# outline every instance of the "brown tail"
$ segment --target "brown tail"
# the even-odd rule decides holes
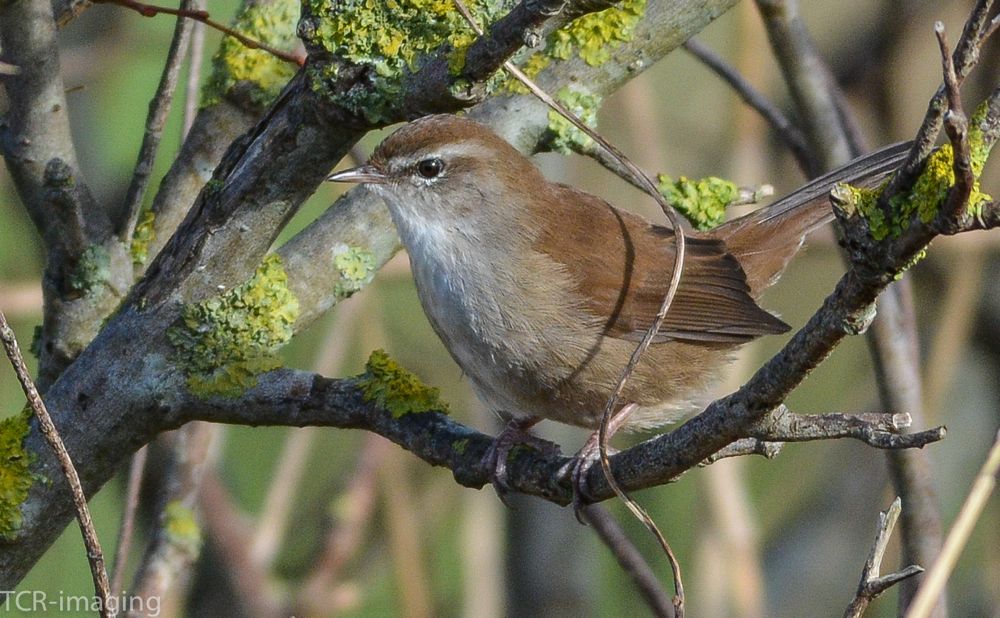
[[[768,206],[726,223],[709,232],[710,236],[722,239],[732,254],[738,259],[746,273],[752,296],[756,298],[775,282],[802,244],[805,236],[834,217],[828,198],[829,192],[836,183],[844,182],[867,187],[875,186],[897,168],[909,150],[910,143],[901,143],[887,147],[854,160],[842,167],[814,180],[787,196]]]

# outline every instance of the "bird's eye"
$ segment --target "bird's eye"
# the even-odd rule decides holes
[[[444,162],[439,158],[430,158],[419,161],[417,165],[417,171],[420,176],[426,179],[432,179],[438,177],[444,169]]]

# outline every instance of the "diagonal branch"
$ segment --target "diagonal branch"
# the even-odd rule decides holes
[[[145,124],[145,131],[131,182],[127,190],[118,235],[126,245],[131,245],[132,240],[164,127],[169,115],[182,64],[190,41],[193,22],[178,16],[173,36],[157,90],[149,105],[149,110]],[[197,5],[197,0],[182,0],[181,10],[188,10]]]

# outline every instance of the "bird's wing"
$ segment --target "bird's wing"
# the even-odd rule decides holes
[[[675,241],[673,232],[667,228],[653,225],[639,216],[615,208],[599,198],[558,184],[546,198],[555,216],[547,217],[535,248],[563,265],[577,284],[577,290],[584,299],[585,309],[605,322],[605,336],[639,341],[653,322],[669,286],[675,258]],[[762,335],[786,332],[789,326],[756,304],[750,293],[745,274],[736,258],[728,252],[723,241],[714,238],[687,236],[683,272],[677,292],[654,342],[662,342],[675,339],[707,342],[742,343]],[[593,251],[580,254],[578,247],[592,247]]]

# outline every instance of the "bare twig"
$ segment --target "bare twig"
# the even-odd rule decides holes
[[[114,4],[134,10],[146,17],[153,17],[162,13],[186,18],[201,22],[212,28],[237,39],[245,46],[251,49],[259,49],[287,62],[300,66],[304,65],[305,57],[283,51],[249,37],[225,25],[210,18],[210,14],[204,10],[195,10],[175,9],[147,4],[133,0],[96,0],[97,3]]]
[[[683,47],[730,85],[750,107],[757,111],[771,126],[788,147],[798,163],[800,168],[807,172],[813,168],[813,162],[804,136],[797,126],[761,93],[742,77],[739,72],[711,49],[693,37],[686,42]]]
[[[612,553],[623,571],[629,575],[655,616],[674,616],[674,609],[669,595],[664,591],[651,567],[635,546],[629,540],[627,536],[611,515],[603,508],[598,505],[586,505],[581,510],[581,515],[593,528],[599,537]]]
[[[116,592],[122,590],[127,563],[132,544],[136,516],[138,509],[141,487],[148,453],[148,449],[144,446],[134,454],[129,469],[124,508],[118,536],[112,572],[111,589]]]
[[[1000,471],[1000,432],[998,432],[984,463],[977,475],[968,496],[964,502],[940,553],[937,560],[930,568],[907,611],[906,618],[924,618],[929,615],[973,530],[975,524],[985,507],[986,503],[996,484],[998,471]]]
[[[193,22],[178,16],[169,50],[156,92],[149,104],[149,109],[145,124],[145,130],[137,161],[130,184],[127,190],[119,230],[119,236],[126,245],[131,243],[155,160],[163,129],[169,115],[184,58],[187,54]],[[182,0],[180,11],[191,11],[195,4],[195,0]]]
[[[811,152],[813,164],[809,169],[808,176],[814,176],[823,171],[834,168],[852,158],[851,146],[847,139],[841,111],[832,93],[831,78],[799,14],[797,0],[757,0],[773,50],[791,94],[800,112],[799,120]]]
[[[188,134],[194,122],[197,113],[200,91],[200,84],[204,54],[204,48],[206,28],[204,22],[196,21],[192,28],[189,59],[188,64],[188,73],[185,88],[185,102],[182,123],[182,141]],[[205,9],[205,0],[193,0],[193,9],[200,10]]]
[[[923,572],[923,568],[916,565],[910,565],[900,571],[881,576],[879,574],[884,556],[892,533],[901,511],[901,500],[897,497],[886,511],[880,512],[875,542],[866,561],[855,597],[849,605],[844,614],[845,618],[857,618],[862,615],[870,603],[890,587],[904,580]]]
[[[0,338],[20,384],[39,425],[41,431],[57,457],[71,492],[88,557],[97,598],[99,602],[99,612],[102,618],[114,616],[113,607],[109,602],[112,597],[102,549],[87,506],[87,500],[75,467],[37,389],[24,362],[14,333],[8,323],[4,314],[0,310]]]
[[[879,203],[882,210],[888,212],[889,200],[896,195],[910,188],[922,170],[924,162],[935,146],[937,138],[943,122],[947,100],[946,87],[943,83],[930,100],[925,116],[914,140],[910,153],[880,197]],[[967,21],[952,58],[952,62],[958,85],[962,82],[979,60],[979,50],[986,38],[994,30],[986,28],[988,16],[993,0],[978,0]]]
[[[785,443],[776,441],[767,441],[756,438],[741,438],[728,445],[706,459],[698,465],[702,467],[708,466],[720,460],[733,457],[752,455],[759,455],[769,459],[773,459],[779,455]]]
[[[955,181],[949,192],[947,203],[943,207],[945,213],[957,219],[965,213],[975,180],[972,173],[970,147],[967,139],[968,127],[967,118],[962,105],[958,79],[948,46],[943,23],[939,21],[935,23],[935,31],[942,57],[942,64],[946,96],[948,108],[944,115],[944,126],[952,146]]]
[[[877,448],[894,450],[898,449],[919,448],[944,438],[946,431],[944,427],[938,427],[917,433],[901,433],[912,424],[909,414],[903,413],[892,414],[884,413],[850,415],[842,414],[796,415],[782,405],[751,427],[749,433],[760,440],[793,442],[840,438],[853,438]]]

